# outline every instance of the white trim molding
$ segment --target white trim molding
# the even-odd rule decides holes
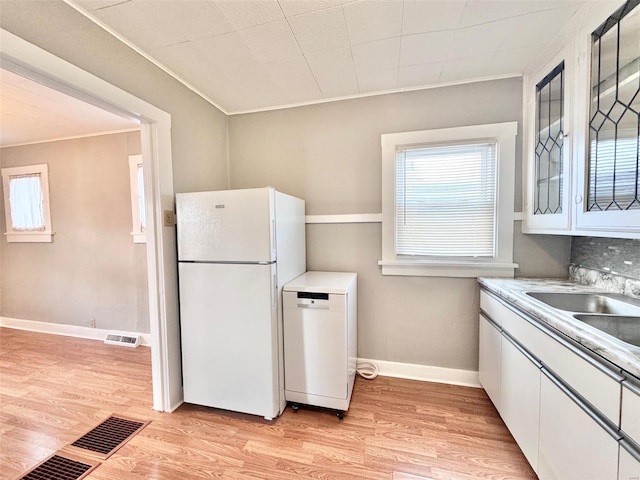
[[[429,130],[381,134],[382,186],[382,258],[379,263],[383,275],[467,277],[487,276],[513,277],[517,264],[513,263],[514,197],[514,182],[516,143],[518,125],[516,121],[498,123],[463,126]],[[452,256],[436,257],[404,256],[397,253],[396,240],[396,157],[398,150],[420,146],[439,145],[454,145],[463,142],[475,142],[479,140],[495,142],[497,150],[497,170],[495,200],[494,250],[492,257],[460,257]]]
[[[151,346],[151,335],[148,333],[130,332],[108,329],[101,329],[72,325],[20,319],[5,317],[0,317],[0,327],[9,328],[34,332],[58,335],[102,341],[106,338],[107,333],[113,333],[132,336],[140,336],[141,340],[140,345]]]
[[[478,388],[482,388],[480,384],[477,371],[457,369],[425,365],[393,362],[387,361],[358,358],[358,365],[361,363],[374,363],[378,368],[378,375],[383,376],[447,384]]]
[[[382,223],[382,213],[367,213],[365,214],[341,214],[319,215],[306,215],[305,220],[305,224],[342,224],[351,223],[349,224],[358,223]],[[524,212],[513,212],[513,221],[524,221]]]
[[[327,224],[350,223],[381,223],[382,219],[382,213],[371,213],[369,214],[344,214],[322,215],[306,215],[305,220],[306,224]]]

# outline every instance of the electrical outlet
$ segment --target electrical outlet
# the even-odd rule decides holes
[[[92,328],[96,328],[96,322],[95,318],[92,317],[90,320],[90,327]]]
[[[165,227],[172,227],[175,225],[175,221],[174,212],[170,210],[164,210],[163,213],[163,223]]]

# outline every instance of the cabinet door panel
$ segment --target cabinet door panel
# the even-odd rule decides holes
[[[480,315],[479,337],[479,379],[481,384],[494,404],[497,410],[501,409],[500,401],[501,393],[501,342],[502,334],[482,315]]]
[[[570,229],[571,209],[570,201],[572,146],[568,133],[571,123],[571,95],[573,76],[576,68],[573,51],[574,45],[570,43],[547,63],[538,73],[525,79],[525,90],[527,97],[524,113],[527,125],[524,129],[524,146],[526,154],[525,171],[526,175],[525,218],[523,229],[526,233],[542,233],[565,232]]]
[[[640,478],[640,461],[629,453],[625,448],[621,446],[620,451],[619,467],[618,480],[636,480]]]
[[[569,397],[543,374],[541,380],[540,425],[538,472],[540,480],[604,480],[617,478],[618,470],[618,443],[606,432]]]
[[[640,444],[640,395],[627,386],[625,385],[622,392],[621,429],[637,443]]]
[[[540,403],[540,369],[505,337],[502,338],[501,416],[535,472],[538,466],[539,411]]]

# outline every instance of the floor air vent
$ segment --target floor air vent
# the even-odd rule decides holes
[[[54,455],[49,458],[21,477],[21,480],[42,480],[46,479],[67,480],[79,480],[91,472],[99,464],[91,464],[78,461],[58,455]]]
[[[114,453],[130,439],[146,426],[149,422],[142,422],[111,416],[106,420],[70,445],[78,449],[87,450],[96,454],[100,459],[106,459]]]
[[[105,344],[118,345],[132,347],[137,347],[140,343],[140,336],[136,335],[124,335],[109,333],[106,337],[104,341]]]

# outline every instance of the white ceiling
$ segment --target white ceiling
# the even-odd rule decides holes
[[[0,68],[0,147],[68,138],[139,128],[139,124],[131,120],[118,116],[6,70]]]
[[[147,0],[64,0],[126,42],[228,114],[267,109],[460,82],[520,74],[535,61],[546,46],[558,40],[560,32],[591,3],[607,1],[613,11],[623,0]],[[135,128],[137,124],[0,69],[0,146],[51,140]]]
[[[188,0],[65,0],[114,33],[197,91],[228,114],[343,98],[500,76],[520,75],[546,46],[557,40],[562,30],[580,9],[596,0]],[[621,1],[611,1],[614,8]]]

